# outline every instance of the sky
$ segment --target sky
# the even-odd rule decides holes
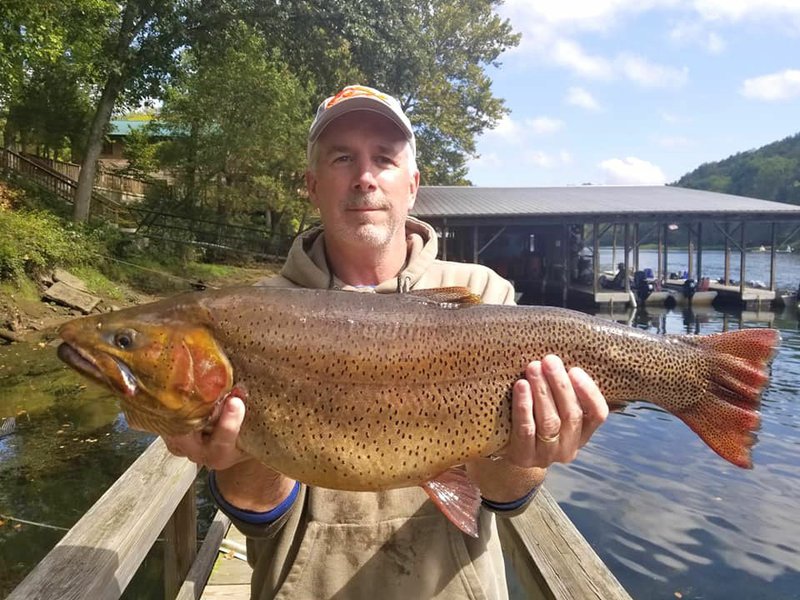
[[[591,184],[624,185],[670,183],[704,163],[711,162],[800,133],[800,0],[508,0],[497,11],[523,37],[517,47],[500,55],[500,68],[488,67],[494,95],[504,99],[510,113],[477,140],[478,158],[469,161],[468,179],[476,186],[553,186]]]

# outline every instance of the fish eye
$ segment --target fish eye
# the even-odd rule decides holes
[[[123,350],[130,348],[133,344],[135,335],[133,331],[127,330],[123,330],[116,333],[113,341],[114,345]]]

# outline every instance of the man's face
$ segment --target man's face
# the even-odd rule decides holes
[[[403,133],[387,118],[370,111],[353,111],[335,120],[324,130],[317,142],[315,165],[311,165],[306,177],[311,202],[320,212],[327,236],[333,236],[341,243],[359,244],[371,248],[383,248],[399,236],[405,239],[405,220],[414,203],[420,174],[409,170],[409,149]]]

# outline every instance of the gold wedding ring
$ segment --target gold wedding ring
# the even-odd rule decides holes
[[[536,432],[536,438],[543,443],[548,444],[556,443],[560,437],[560,433],[555,434],[557,435],[547,437],[543,436]]]

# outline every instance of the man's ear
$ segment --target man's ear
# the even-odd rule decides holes
[[[415,203],[417,192],[419,187],[420,177],[420,173],[417,169],[411,179],[410,184],[410,194],[409,199],[408,210],[412,209]]]
[[[317,179],[311,169],[307,169],[305,173],[306,185],[308,193],[309,198],[311,203],[315,208],[319,208],[317,200],[318,199],[317,188]]]

